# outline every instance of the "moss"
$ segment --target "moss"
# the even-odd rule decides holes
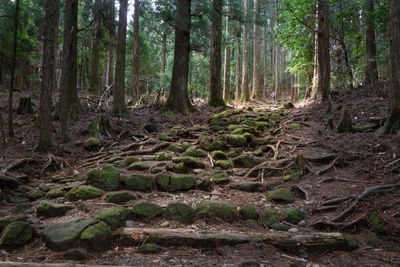
[[[266,208],[262,210],[261,215],[261,219],[264,225],[265,225],[268,227],[270,227],[275,224],[279,223],[279,215],[277,211],[275,209],[271,208]]]
[[[235,135],[241,135],[245,133],[253,133],[256,131],[253,128],[249,127],[242,127],[234,129],[231,133]]]
[[[198,138],[199,146],[200,148],[207,151],[211,150],[211,145],[212,141],[213,141],[211,137],[207,136],[201,136]]]
[[[65,194],[66,198],[71,201],[82,200],[86,200],[101,197],[103,193],[102,192],[101,190],[95,187],[91,186],[82,185],[82,186],[73,187],[73,188]]]
[[[261,157],[263,154],[263,150],[264,149],[260,148],[258,149],[257,149],[253,152],[254,156],[259,157]]]
[[[177,153],[182,153],[187,149],[179,145],[175,144],[170,144],[168,148],[166,148],[170,151]]]
[[[225,170],[231,168],[232,166],[232,162],[229,160],[218,160],[215,162],[215,166]]]
[[[269,126],[268,122],[264,121],[256,121],[255,124],[255,129],[258,130],[263,130]]]
[[[140,202],[136,204],[135,204],[131,210],[131,215],[133,219],[135,219],[143,221],[147,223],[148,223],[154,218],[163,214],[163,209],[158,205],[153,203],[147,202]]]
[[[213,176],[212,181],[216,184],[226,184],[230,182],[230,178],[224,173],[217,173],[217,174]]]
[[[33,200],[43,197],[46,193],[38,189],[34,189],[30,190],[30,191],[26,193],[26,195],[29,199]]]
[[[49,199],[55,199],[53,198],[63,197],[65,193],[64,192],[64,186],[60,185],[55,185],[50,188],[50,190],[46,193],[45,197]]]
[[[375,211],[370,214],[369,219],[370,222],[376,231],[381,232],[385,229],[384,228],[380,218],[377,212],[376,213]]]
[[[379,247],[381,242],[381,241],[377,235],[373,232],[369,233],[366,237],[366,243],[371,246],[375,247]]]
[[[210,149],[211,150],[213,151],[218,150],[222,150],[220,151],[226,150],[227,146],[227,143],[226,142],[221,140],[216,140],[218,141],[215,141],[211,144]]]
[[[171,159],[172,157],[171,155],[165,152],[158,152],[156,153],[155,154],[155,160],[158,161],[166,161]]]
[[[203,158],[207,156],[207,153],[203,150],[201,149],[189,148],[185,151],[184,155],[187,156]]]
[[[218,150],[211,152],[211,157],[215,160],[226,160],[227,158],[226,154],[222,151]]]
[[[112,229],[116,229],[125,225],[127,218],[129,213],[127,209],[122,207],[114,207],[110,208],[104,209],[95,213],[93,217],[97,220],[103,221],[104,222],[108,224]]]
[[[5,217],[1,217],[0,220],[0,232],[9,224],[13,222],[20,221],[25,221],[27,220],[27,216],[9,216]]]
[[[236,209],[236,208],[233,204],[220,202],[203,201],[197,205],[196,212],[199,217],[204,218],[208,218],[217,217],[227,222],[232,222],[236,220],[238,216]]]
[[[258,218],[258,212],[256,208],[250,205],[246,205],[242,207],[239,212],[241,219],[246,220],[257,220]]]
[[[190,175],[181,175],[173,173],[169,173],[169,174],[164,173],[159,175],[156,178],[156,182],[159,188],[165,191],[171,192],[180,191],[186,191],[190,189],[195,187],[196,182],[196,178]]]
[[[87,213],[91,211],[91,206],[90,206],[82,201],[80,200],[76,202],[75,203],[75,204],[78,210],[82,211],[83,212]]]
[[[100,146],[100,140],[97,138],[93,137],[88,139],[83,143],[84,150],[85,149],[90,151],[98,149]]]
[[[141,192],[147,191],[151,189],[153,185],[155,180],[154,176],[144,175],[131,175],[133,176],[122,175],[121,178],[121,183],[128,189],[138,191],[143,191]]]
[[[166,118],[168,118],[170,120],[175,120],[176,118],[176,114],[172,111],[167,111],[165,114]]]
[[[211,117],[210,120],[212,120],[230,117],[231,115],[235,114],[235,111],[233,109],[230,109],[226,110],[222,112],[216,114]]]
[[[239,168],[251,168],[255,166],[256,165],[256,161],[251,157],[246,155],[240,155],[232,160],[233,162],[234,167]]]
[[[165,214],[167,219],[170,220],[175,220],[185,224],[189,224],[193,222],[195,217],[195,210],[189,205],[185,203],[172,203],[167,206]]]
[[[346,107],[343,107],[341,112],[341,116],[338,124],[337,131],[339,133],[353,132],[353,130],[351,118],[348,111]]]
[[[138,161],[133,163],[126,169],[131,170],[133,170],[144,171],[149,169],[151,165],[151,162],[143,161]]]
[[[234,158],[239,156],[243,153],[243,149],[239,148],[236,148],[230,151],[226,154],[228,158]]]
[[[105,201],[112,203],[117,204],[125,203],[130,200],[135,200],[136,198],[136,196],[129,192],[125,191],[124,192],[120,192],[110,193],[106,196]]]
[[[133,156],[129,156],[125,158],[124,161],[124,165],[127,166],[131,165],[133,163],[138,161],[139,159],[137,157]]]
[[[37,216],[42,216],[47,218],[51,217],[55,217],[64,215],[68,210],[72,209],[72,207],[48,201],[41,201],[37,207],[36,214],[37,212]]]
[[[120,178],[120,174],[118,170],[113,166],[112,165],[108,165],[100,169],[92,169],[88,172],[86,181],[89,184],[107,191],[111,191],[116,190],[119,188]]]
[[[294,122],[290,124],[290,127],[295,130],[300,130],[301,128],[301,124],[296,122]]]
[[[173,168],[173,170],[175,173],[184,174],[189,172],[191,170],[182,162],[178,164]]]
[[[297,224],[302,220],[306,217],[305,216],[304,212],[298,209],[294,208],[288,208],[285,212],[284,216],[284,220],[288,222],[293,224]]]
[[[33,236],[34,230],[33,226],[25,222],[20,221],[16,221],[9,224],[5,227],[3,231],[2,236],[0,239],[0,245],[7,246],[19,246],[24,245],[30,241],[32,240]]]
[[[146,243],[139,248],[139,252],[141,253],[148,254],[160,253],[161,251],[161,247],[154,243]]]
[[[83,231],[80,237],[81,240],[86,246],[95,251],[103,251],[108,250],[111,246],[112,237],[112,233],[110,229],[110,226],[103,222],[100,222],[96,224],[91,226],[90,226]]]
[[[278,189],[273,191],[269,194],[269,198],[274,201],[279,202],[288,202],[290,203],[294,201],[294,197],[292,193],[289,190],[285,189]]]
[[[280,121],[281,119],[280,115],[276,113],[272,113],[274,114],[270,114],[269,117],[269,121],[276,122]]]
[[[227,143],[234,146],[241,147],[247,146],[247,141],[245,136],[243,135],[238,135],[230,134],[226,136]]]
[[[261,184],[257,182],[249,182],[245,181],[243,182],[236,182],[232,183],[229,185],[229,189],[232,189],[241,191],[246,192],[256,192],[260,191]]]
[[[253,228],[251,229],[257,228],[258,225],[257,220],[251,219],[247,220],[246,221],[246,226],[249,228]]]
[[[201,180],[197,182],[197,187],[199,190],[208,191],[212,191],[213,189],[213,183],[212,183],[210,178],[205,178],[201,179]]]
[[[241,136],[245,137],[247,143],[253,142],[251,141],[254,139],[254,135],[250,133],[245,133]]]
[[[186,156],[179,158],[175,161],[178,163],[184,163],[186,167],[191,168],[197,168],[201,169],[205,168],[205,166],[204,162],[200,159],[193,157]]]
[[[158,138],[160,141],[173,142],[174,140],[174,138],[165,134],[160,134]]]

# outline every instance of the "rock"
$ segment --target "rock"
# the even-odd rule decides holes
[[[188,175],[183,175],[172,173],[163,173],[156,176],[156,182],[159,188],[165,191],[171,192],[180,191],[186,191],[190,189],[195,187],[196,183],[196,179],[194,176]]]
[[[140,253],[148,254],[155,253],[160,253],[161,251],[161,247],[153,243],[146,243],[140,247],[139,250]]]
[[[44,196],[45,194],[46,193],[38,189],[34,189],[30,190],[27,194],[26,192],[26,195],[29,199],[34,200]]]
[[[114,166],[110,165],[107,165],[101,169],[92,169],[87,173],[87,177],[86,182],[91,185],[102,189],[108,191],[118,190],[119,189],[120,179],[120,173]]]
[[[163,214],[163,207],[162,209],[159,205],[152,203],[143,201],[134,205],[132,209],[130,210],[131,212],[131,216],[135,219],[143,221],[147,223],[148,223],[154,218]]]
[[[305,218],[305,216],[304,212],[298,209],[294,208],[287,208],[284,215],[284,220],[292,224],[296,224],[298,223]]]
[[[129,156],[125,158],[124,161],[124,166],[128,166],[135,162],[139,160],[139,159],[134,156]]]
[[[101,197],[103,193],[102,192],[101,190],[95,187],[91,186],[82,185],[80,186],[74,187],[69,191],[65,195],[67,199],[71,201],[84,200],[92,199],[96,198]]]
[[[293,109],[294,108],[294,104],[290,102],[285,103],[283,106],[285,109]]]
[[[129,213],[127,209],[123,207],[111,207],[113,208],[109,208],[101,210],[97,212],[93,215],[94,218],[100,221],[102,221],[108,224],[112,229],[116,229],[125,225]]]
[[[38,186],[40,190],[45,191],[43,192],[48,192],[50,190],[50,186],[44,183],[40,183],[42,184],[38,184],[40,185]]]
[[[285,232],[289,230],[290,228],[290,226],[280,223],[275,223],[277,224],[273,224],[269,227],[272,229],[278,231],[285,231]]]
[[[269,194],[269,198],[274,201],[279,202],[286,202],[290,203],[294,201],[294,197],[290,190],[284,189],[278,189],[273,191]]]
[[[226,140],[228,144],[233,145],[231,146],[242,147],[247,146],[247,142],[246,137],[242,135],[230,134],[226,136]]]
[[[211,157],[215,160],[226,160],[227,158],[226,154],[222,151],[218,150],[211,152]]]
[[[218,141],[215,141],[211,144],[210,149],[211,150],[213,151],[218,150],[222,151],[227,149],[227,144],[226,142],[221,140],[216,140]]]
[[[18,204],[13,210],[13,213],[19,214],[17,213],[23,213],[28,210],[32,208],[34,206],[30,203],[20,203],[22,204]],[[0,233],[2,229],[1,226],[2,223],[1,222],[2,218],[0,218]]]
[[[230,160],[218,160],[215,162],[215,166],[225,170],[231,168],[233,164],[232,163]]]
[[[247,155],[241,155],[232,159],[234,167],[239,168],[251,168],[257,165],[256,160],[251,157]]]
[[[112,237],[112,233],[110,229],[110,226],[103,222],[100,222],[91,226],[90,226],[83,231],[80,237],[81,240],[84,245],[95,251],[103,251],[108,250],[111,246]]]
[[[230,182],[230,180],[229,176],[228,176],[224,173],[219,173],[215,174],[212,178],[212,181],[216,184],[226,184]]]
[[[185,224],[190,224],[194,221],[195,215],[195,211],[190,205],[183,203],[172,203],[167,206],[165,213],[166,218],[169,220],[175,220]]]
[[[384,232],[384,227],[381,219],[377,212],[373,211],[370,215],[369,217],[369,221],[372,225],[375,231],[380,232],[380,233]]]
[[[155,154],[155,160],[158,161],[166,161],[171,159],[172,157],[171,155],[165,152],[158,152],[156,153]]]
[[[49,201],[41,201],[37,207],[36,214],[40,217],[45,217],[47,218],[61,216],[65,214],[68,210],[72,209],[72,207],[61,204],[59,204]]]
[[[279,215],[277,211],[275,209],[271,208],[264,208],[261,213],[261,219],[264,225],[268,226],[266,227],[270,227],[273,225],[278,223],[279,221]]]
[[[257,221],[253,219],[248,219],[250,220],[246,220],[246,226],[249,228],[256,228],[258,225]]]
[[[197,168],[201,169],[205,168],[205,166],[204,162],[200,159],[193,157],[186,156],[179,158],[175,161],[178,163],[184,163],[186,167],[195,169]]]
[[[170,151],[177,153],[182,153],[187,149],[183,147],[176,144],[170,144],[168,148],[166,148]]]
[[[153,162],[142,161],[139,161],[135,162],[130,165],[129,165],[127,169],[130,170],[146,171],[147,170],[151,167],[151,163]]]
[[[106,196],[105,201],[116,204],[121,204],[125,203],[130,200],[134,200],[138,198],[137,197],[131,193],[127,191],[124,191],[120,192],[110,193]]]
[[[231,183],[229,186],[230,189],[233,189],[245,192],[256,192],[260,190],[261,184],[256,182],[234,182],[236,183]]]
[[[78,261],[80,261],[88,259],[89,257],[87,253],[84,249],[78,248],[74,248],[66,251],[63,256],[66,259]]]
[[[34,230],[33,226],[25,222],[19,221],[15,221],[10,223],[4,228],[2,235],[0,239],[0,245],[7,246],[19,246],[24,245],[31,241],[33,236]]]
[[[238,216],[236,209],[236,208],[233,204],[220,202],[204,201],[200,203],[199,203],[196,208],[196,213],[199,217],[204,218],[208,218],[217,217],[227,222],[232,222],[236,220]]]
[[[133,176],[122,175],[121,177],[121,181],[125,188],[127,189],[144,192],[147,191],[151,190],[155,180],[155,176],[145,175],[131,175]]]
[[[366,237],[366,242],[369,246],[378,247],[380,246],[381,241],[378,236],[374,232],[370,232]]]
[[[241,219],[246,220],[257,220],[258,218],[258,212],[256,208],[252,206],[248,205],[246,205],[242,207],[239,212]]]
[[[186,166],[185,165],[183,162],[180,163],[174,166],[173,170],[175,173],[182,174],[188,173],[190,169]]]
[[[254,150],[253,155],[256,157],[261,157],[263,154],[263,149],[261,148]]]
[[[199,179],[201,180],[197,182],[197,187],[199,190],[208,191],[212,191],[213,187],[213,184],[210,178],[202,178],[204,179]]]
[[[99,222],[94,219],[81,219],[77,218],[79,219],[74,219],[61,223],[56,224],[45,228],[43,231],[47,246],[53,249],[61,251],[66,250],[73,247],[79,239],[82,232],[88,227]]]
[[[84,149],[91,151],[98,149],[100,146],[100,139],[93,137],[88,139],[83,143],[83,144]]]
[[[65,193],[64,192],[64,186],[60,185],[54,185],[56,186],[52,186],[48,192],[46,193],[45,197],[49,199],[55,199],[53,198],[63,197]]]
[[[212,138],[208,136],[203,135],[198,138],[199,146],[202,149],[208,151],[212,150],[211,149]]]
[[[293,233],[295,233],[299,231],[299,229],[294,227],[291,228],[290,229],[289,227],[288,232]]]
[[[230,151],[226,154],[228,158],[234,158],[239,156],[243,153],[243,149],[241,148],[236,148]]]
[[[12,203],[20,203],[27,202],[30,200],[27,198],[22,196],[16,195],[9,195],[7,198],[7,202]]]
[[[351,251],[352,251],[359,248],[359,245],[357,239],[350,235],[346,234],[344,234],[344,236],[346,243],[345,248]]]
[[[4,175],[0,174],[0,188],[15,188],[20,185],[23,183],[17,179]]]
[[[150,133],[155,132],[159,131],[158,130],[158,128],[156,124],[154,123],[147,123],[144,127],[145,130]]]
[[[190,147],[184,152],[184,156],[188,156],[193,157],[203,158],[207,156],[207,152],[205,152],[205,151],[201,149],[191,148]]]
[[[13,216],[1,217],[0,220],[0,232],[9,224],[13,222],[20,221],[25,221],[27,220],[27,216],[23,216],[19,215],[21,216]]]

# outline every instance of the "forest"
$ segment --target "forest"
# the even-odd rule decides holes
[[[219,266],[400,266],[400,0],[0,0],[0,267],[21,266]]]

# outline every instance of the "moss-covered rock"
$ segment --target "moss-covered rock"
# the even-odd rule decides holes
[[[345,248],[351,251],[352,251],[359,248],[359,244],[356,238],[351,235],[345,234],[343,234],[346,244],[345,243]]]
[[[227,158],[226,154],[222,151],[218,150],[211,152],[211,156],[213,159],[214,160],[226,160]]]
[[[30,191],[26,193],[26,195],[29,199],[33,200],[43,197],[46,193],[41,190],[37,189],[34,189],[30,190]]]
[[[147,161],[138,161],[136,162],[135,162],[130,165],[129,165],[127,169],[130,170],[146,171],[147,170],[151,167],[151,162]]]
[[[232,160],[234,167],[239,168],[251,168],[257,165],[257,163],[255,159],[247,155],[241,155],[237,157],[232,159]]]
[[[274,201],[279,202],[286,202],[290,203],[294,201],[294,197],[290,190],[284,189],[278,189],[273,191],[269,194],[269,198]]]
[[[126,175],[122,175],[121,178],[121,182],[123,186],[127,189],[144,192],[145,191],[151,190],[155,180],[154,176],[146,175],[132,175],[130,176]]]
[[[237,211],[235,206],[234,205],[230,203],[218,202],[206,201],[202,201],[204,202],[199,203],[196,208],[196,214],[201,218],[208,218],[217,217],[227,222],[231,222],[235,221],[238,217]]]
[[[80,237],[81,240],[84,245],[95,251],[103,251],[108,250],[111,246],[112,237],[112,233],[110,229],[110,226],[103,222],[100,222],[91,226],[90,226],[83,231]]]
[[[163,208],[156,204],[148,202],[143,201],[138,203],[134,205],[130,211],[130,214],[132,218],[136,220],[140,220],[145,222],[148,223],[154,218],[163,214]]]
[[[226,118],[231,116],[235,114],[235,110],[233,109],[229,109],[224,111],[223,111],[219,113],[215,114],[209,118],[211,119],[209,120],[217,119]]]
[[[243,135],[230,134],[226,136],[226,140],[228,144],[233,145],[231,146],[243,147],[247,146],[247,141],[245,136]]]
[[[245,192],[255,192],[260,191],[261,184],[256,182],[236,182],[230,184],[229,187],[231,189],[237,190]]]
[[[107,194],[105,201],[116,204],[121,204],[125,203],[130,200],[135,200],[137,197],[133,194],[127,191],[124,191],[120,192],[116,192]]]
[[[133,156],[129,156],[125,158],[124,161],[124,166],[129,166],[133,163],[138,161],[139,159],[137,157]]]
[[[384,228],[381,220],[380,217],[377,212],[375,212],[375,211],[371,213],[369,217],[369,221],[373,227],[375,231],[382,232],[383,232]]]
[[[203,135],[198,138],[199,146],[202,149],[208,151],[212,150],[211,149],[212,138],[208,136]]]
[[[278,223],[279,221],[279,215],[277,211],[275,209],[271,208],[266,208],[262,210],[261,215],[261,219],[264,225],[268,226],[266,227],[270,227],[273,225]]]
[[[294,208],[287,208],[284,215],[284,220],[292,224],[296,224],[298,223],[305,218],[305,216],[304,212],[298,209]]]
[[[254,150],[253,155],[257,157],[261,157],[263,154],[263,149],[261,148],[257,148],[259,149]]]
[[[68,249],[63,255],[64,260],[65,259],[77,261],[82,261],[88,259],[89,257],[88,253],[84,249],[80,248],[70,248],[72,249]]]
[[[226,154],[228,158],[234,158],[239,156],[243,153],[243,149],[241,148],[235,148],[233,149]]]
[[[175,161],[178,163],[184,163],[186,167],[191,168],[198,168],[202,169],[205,168],[205,164],[204,163],[201,159],[193,157],[185,156],[180,158],[179,158]]]
[[[194,176],[188,175],[183,175],[172,173],[163,173],[156,176],[156,182],[159,188],[162,190],[170,192],[181,191],[186,191],[195,187],[196,183],[196,179]]]
[[[172,203],[167,206],[165,213],[166,218],[169,220],[175,220],[185,224],[189,224],[193,222],[195,217],[195,210],[189,205],[185,203]]]
[[[224,173],[219,173],[215,174],[212,178],[212,181],[216,184],[226,184],[230,182],[230,180],[229,176]]]
[[[66,198],[71,201],[84,200],[92,199],[97,198],[102,196],[103,192],[99,189],[95,187],[91,186],[82,185],[82,186],[73,187],[72,189],[65,194]]]
[[[216,150],[220,150],[222,151],[227,149],[227,143],[225,141],[221,140],[217,140],[213,142],[210,147],[210,150],[214,151]]]
[[[372,232],[370,233],[366,236],[366,240],[365,238],[367,244],[374,247],[379,247],[381,243],[381,241],[379,237],[378,237],[376,233]]]
[[[166,148],[170,151],[177,153],[182,153],[188,148],[185,148],[180,145],[174,144],[170,144],[168,148]]]
[[[201,178],[197,183],[197,189],[205,191],[212,191],[213,189],[213,184],[211,180],[211,178],[205,177],[206,178]]]
[[[258,218],[258,212],[256,208],[250,205],[246,205],[242,207],[239,212],[241,219],[246,220],[257,220]]]
[[[184,153],[184,156],[188,156],[193,157],[203,158],[207,156],[207,152],[203,151],[205,150],[193,148],[189,147]]]
[[[156,153],[155,154],[155,160],[160,161],[166,161],[171,159],[172,157],[171,155],[165,152],[158,152]]]
[[[257,228],[258,224],[256,220],[252,219],[248,219],[250,220],[246,220],[246,225],[245,223],[246,227],[247,227],[252,229]]]
[[[153,254],[160,253],[161,251],[161,247],[154,243],[146,243],[140,247],[139,250],[140,253],[149,254]]]
[[[85,149],[90,151],[98,149],[100,146],[100,139],[93,137],[88,139],[83,143],[84,150]]]
[[[101,169],[92,169],[87,173],[87,177],[86,182],[91,185],[102,189],[108,191],[118,190],[119,189],[120,179],[120,173],[115,167],[111,165],[107,165]]]
[[[72,207],[65,205],[56,203],[49,201],[41,201],[37,207],[36,212],[38,217],[45,217],[47,218],[60,216],[64,215],[67,211],[72,209]]]
[[[108,224],[112,229],[116,229],[125,225],[129,213],[127,209],[123,207],[111,207],[113,208],[109,208],[101,210],[97,212],[93,215],[94,218],[100,221],[102,221]]]
[[[6,226],[3,231],[2,235],[0,239],[0,245],[7,246],[19,246],[24,245],[30,241],[31,241],[34,233],[34,229],[33,226],[25,222],[19,221],[14,221]]]
[[[218,160],[215,162],[215,166],[217,167],[221,167],[219,168],[226,170],[232,167],[233,165],[231,161],[229,160]]]
[[[46,193],[45,197],[49,199],[55,199],[53,198],[63,197],[65,193],[64,192],[64,186],[62,185],[57,185],[59,184],[52,186],[48,192]]]

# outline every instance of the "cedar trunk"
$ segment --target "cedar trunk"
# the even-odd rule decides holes
[[[107,81],[106,83],[107,87],[108,87],[113,84],[114,80],[114,64],[115,34],[115,2],[114,0],[110,0],[109,6],[110,8],[110,21],[108,30],[109,32],[109,50],[108,54],[107,73]]]
[[[139,0],[135,0],[134,9],[134,33],[133,37],[134,41],[133,56],[133,97],[138,99],[141,93],[140,90],[140,34],[139,29],[140,7],[140,2]]]
[[[329,4],[328,0],[318,0],[318,68],[318,79],[319,81],[318,86],[318,90],[322,96],[322,101],[328,101],[330,88],[330,54],[329,31]]]
[[[242,80],[241,101],[244,102],[249,100],[249,87],[248,60],[248,43],[249,27],[248,18],[249,0],[244,0],[244,23],[243,44],[243,49],[242,70]]]
[[[260,86],[260,35],[259,16],[260,4],[260,0],[255,0],[254,3],[254,31],[253,58],[253,75],[252,98],[257,100],[261,99],[262,92]]]
[[[375,86],[378,81],[378,72],[376,59],[377,53],[375,33],[375,25],[373,13],[374,13],[374,0],[366,0],[366,10],[365,14],[366,24],[365,22],[366,28],[366,58],[367,62],[366,71],[366,80],[365,82],[366,86]]]
[[[229,16],[227,16],[226,19],[226,42],[225,49],[224,70],[224,83],[223,94],[223,98],[225,101],[230,100],[231,96],[230,95],[230,89],[231,69],[230,67],[231,63],[231,48],[230,39],[231,29]]]
[[[238,101],[240,100],[241,96],[241,66],[240,62],[241,48],[241,26],[240,22],[238,22],[237,39],[236,59],[235,72],[235,86],[236,84],[235,93],[235,100]]]
[[[88,90],[92,92],[97,93],[100,91],[99,66],[99,46],[101,35],[100,19],[101,15],[100,13],[101,11],[101,0],[95,0],[94,9],[94,36],[92,44],[92,50],[90,62],[89,85],[89,86]]]
[[[268,49],[267,44],[267,26],[264,27],[264,28],[263,55],[263,98],[267,98],[268,82],[268,78],[267,59],[267,53]]]

